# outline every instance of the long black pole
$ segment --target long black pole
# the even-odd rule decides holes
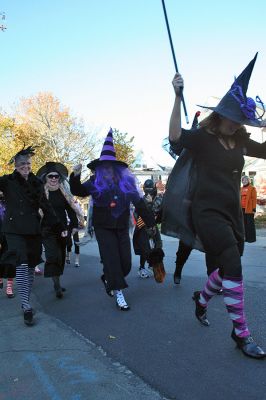
[[[176,60],[175,53],[172,40],[167,14],[165,5],[164,0],[162,0],[162,4],[165,18],[166,25],[168,33],[171,49],[174,63],[175,67],[175,71],[178,72],[178,69]],[[189,121],[187,111],[183,94],[183,91],[181,91],[181,100],[183,107],[186,120],[186,121],[188,125]]]

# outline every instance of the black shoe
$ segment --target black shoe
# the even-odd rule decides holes
[[[24,323],[28,326],[32,326],[34,324],[33,317],[33,313],[31,309],[29,310],[24,311]]]
[[[75,266],[76,268],[80,267],[79,263],[75,263]]]
[[[105,287],[106,293],[111,297],[115,296],[114,295],[114,294],[113,290],[109,290],[107,284],[107,282],[104,275],[105,274],[101,275],[101,279]]]
[[[61,288],[57,290],[56,291],[56,296],[58,299],[62,299],[63,297],[63,293],[61,289]]]
[[[66,291],[66,288],[62,287],[61,286],[61,291],[64,292]]]
[[[200,321],[201,324],[205,326],[209,326],[210,324],[210,323],[207,318],[207,311],[206,307],[203,307],[199,302],[200,293],[199,291],[195,291],[192,297],[192,298],[194,301],[196,306],[195,313],[196,318]]]
[[[262,349],[262,348],[257,345],[251,335],[241,338],[243,337],[238,337],[235,333],[234,328],[231,334],[231,338],[236,342],[237,346],[243,353],[245,355],[252,358],[261,359],[266,358],[266,354]]]
[[[179,275],[175,273],[174,274],[174,283],[176,284],[180,284],[181,280],[181,275]]]

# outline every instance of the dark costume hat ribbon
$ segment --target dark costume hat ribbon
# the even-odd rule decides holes
[[[14,163],[16,159],[20,156],[28,156],[32,157],[35,153],[35,148],[33,146],[29,146],[26,148],[25,149],[25,144],[22,150],[21,150],[13,156],[9,162],[9,164],[10,164]]]

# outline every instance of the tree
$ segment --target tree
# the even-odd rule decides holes
[[[12,166],[8,163],[16,152],[16,145],[14,137],[13,129],[15,124],[13,119],[3,114],[0,114],[0,150],[1,148],[0,155],[0,175],[11,172]]]
[[[59,100],[50,93],[44,92],[29,98],[25,98],[21,99],[16,111],[15,120],[15,131],[16,141],[22,144],[32,145],[36,147],[36,155],[33,160],[33,170],[37,169],[47,161],[56,161],[61,162],[70,168],[75,164],[80,162],[82,163],[95,158],[94,152],[97,144],[95,132],[86,132],[83,121],[76,118],[70,115],[69,109],[61,105]]]
[[[114,129],[113,132],[114,145],[116,153],[116,156],[117,160],[126,162],[129,166],[130,167],[133,163],[135,161],[134,150],[134,146],[133,144],[134,138],[133,136],[129,138],[128,137],[128,133],[123,133],[116,129]]]

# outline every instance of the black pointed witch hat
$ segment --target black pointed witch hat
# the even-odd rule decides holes
[[[199,106],[201,107],[209,109],[217,113],[222,116],[242,125],[246,125],[258,127],[261,127],[262,119],[263,115],[259,116],[256,111],[256,102],[251,98],[246,96],[247,91],[249,82],[257,57],[258,53],[254,57],[247,66],[242,72],[235,80],[230,89],[220,101],[216,107]],[[256,99],[262,106],[264,111],[264,106],[259,97],[257,95]]]
[[[103,162],[109,161],[110,162],[115,162],[115,163],[125,167],[129,167],[128,166],[125,162],[117,160],[116,158],[116,154],[113,141],[113,131],[111,127],[105,139],[101,153],[100,158],[92,161],[86,166],[93,171],[94,171],[96,167],[100,165]]]

